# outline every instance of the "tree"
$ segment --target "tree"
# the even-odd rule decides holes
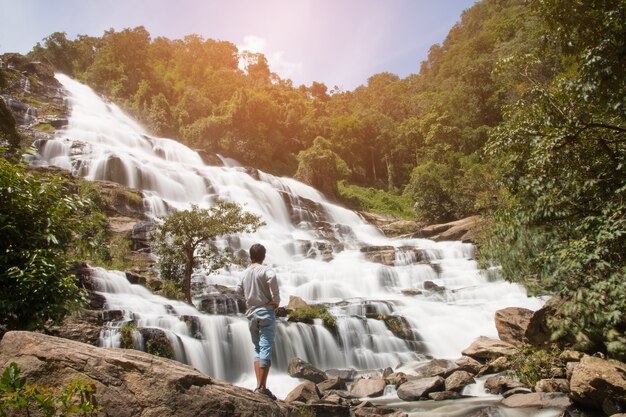
[[[626,243],[626,120],[623,105],[626,89],[624,78],[625,49],[624,44],[626,1],[577,1],[565,8],[562,0],[536,0],[532,4],[544,20],[544,38],[548,41],[544,48],[516,63],[515,68],[521,68],[520,78],[528,87],[518,102],[506,110],[504,121],[491,138],[489,153],[502,166],[500,182],[504,189],[499,209],[495,213],[491,237],[486,243],[484,252],[501,264],[506,278],[529,284],[538,292],[556,294],[563,298],[551,323],[553,340],[571,340],[577,349],[592,351],[601,350],[618,359],[626,359],[626,259],[623,254]],[[550,81],[536,75],[542,56],[560,54],[560,72]]]
[[[237,233],[251,233],[264,224],[259,217],[247,212],[243,212],[241,206],[235,203],[218,200],[215,205],[207,209],[201,209],[196,205],[192,205],[191,210],[177,211],[166,217],[161,218],[162,223],[157,226],[153,240],[154,252],[160,259],[159,263],[162,277],[178,281],[181,285],[187,302],[192,303],[191,292],[191,276],[195,267],[203,266],[210,271],[216,270],[226,265],[230,259],[228,249],[219,248],[215,243],[217,238]]]
[[[349,174],[349,170],[346,164],[331,148],[331,143],[322,137],[317,137],[311,147],[299,153],[297,157],[299,163],[296,178],[316,188],[331,198],[337,198],[337,181],[343,178]]]
[[[58,177],[49,175],[36,177],[26,171],[23,165],[0,158],[0,252],[0,328],[11,329],[34,329],[49,319],[58,320],[70,312],[83,301],[82,294],[68,268],[68,260],[77,253],[75,248],[83,246],[86,250],[90,249],[86,233],[90,234],[95,226],[101,230],[104,226],[104,219],[91,202],[69,192]]]

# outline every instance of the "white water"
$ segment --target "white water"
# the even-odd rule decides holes
[[[378,369],[431,355],[440,358],[455,358],[479,335],[498,337],[493,320],[496,309],[513,306],[538,309],[543,301],[527,297],[523,287],[500,281],[490,282],[477,268],[472,245],[455,242],[438,243],[421,239],[389,240],[353,212],[329,202],[315,189],[289,178],[280,178],[258,171],[258,181],[234,161],[225,159],[225,167],[207,166],[196,152],[173,140],[151,136],[116,106],[102,101],[91,89],[63,75],[56,75],[67,91],[71,115],[68,126],[52,140],[39,144],[41,160],[36,163],[56,165],[91,180],[110,180],[143,190],[146,210],[151,217],[167,214],[168,210],[188,208],[192,203],[208,208],[217,197],[242,204],[245,209],[262,217],[267,225],[254,234],[239,236],[239,247],[247,250],[253,242],[261,242],[268,250],[266,263],[274,265],[279,277],[282,305],[286,305],[290,295],[297,295],[312,303],[328,303],[338,319],[336,336],[320,324],[310,325],[283,322],[277,327],[274,365],[269,384],[279,397],[283,397],[299,382],[285,375],[287,360],[297,355],[322,369],[337,368]],[[177,359],[190,364],[205,373],[248,387],[253,387],[252,348],[246,320],[239,315],[223,316],[202,314],[191,306],[154,295],[141,286],[131,285],[120,272],[96,269],[95,274],[110,310],[123,310],[127,320],[134,319],[139,327],[156,327],[164,330],[171,342]],[[395,267],[389,267],[367,261],[359,249],[371,245],[423,248],[431,262],[439,265],[439,274],[429,265],[416,263],[415,257],[399,250]],[[375,317],[379,314],[404,316],[415,334],[413,343],[397,338]],[[208,283],[235,287],[240,279],[241,269],[200,278]],[[427,279],[445,287],[446,292],[404,297],[400,290],[421,287]],[[101,345],[120,346],[118,324],[113,324],[101,334]],[[192,335],[188,325],[179,317],[184,315],[197,317],[199,334]],[[333,247],[332,260],[321,261],[320,248]],[[327,234],[320,234],[317,220],[326,221]]]

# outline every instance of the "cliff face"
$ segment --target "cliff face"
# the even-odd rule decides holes
[[[191,367],[172,360],[164,359],[142,352],[133,350],[100,348],[77,342],[30,332],[7,332],[0,343],[0,369],[7,367],[12,362],[16,362],[29,383],[41,385],[59,386],[79,377],[96,385],[95,397],[105,416],[125,417],[172,416],[185,417],[218,416],[237,416],[244,417],[267,416],[277,417],[298,415],[296,409],[281,401],[273,401],[261,394],[254,393],[249,390],[228,384],[205,375]]]

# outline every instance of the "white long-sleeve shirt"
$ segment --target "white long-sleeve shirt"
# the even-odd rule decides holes
[[[273,269],[267,266],[256,264],[251,264],[244,272],[244,277],[239,285],[238,292],[245,298],[247,310],[245,314],[249,318],[258,310],[264,308],[274,308],[270,303],[276,303],[277,306],[280,302],[280,298],[278,282],[276,275]]]

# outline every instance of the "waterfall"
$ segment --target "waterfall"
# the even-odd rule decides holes
[[[184,209],[193,204],[208,208],[218,198],[236,202],[265,221],[266,225],[253,234],[237,236],[235,249],[247,249],[254,243],[262,243],[267,249],[266,263],[276,268],[283,306],[293,294],[310,303],[325,303],[337,319],[336,328],[328,329],[319,321],[309,324],[280,321],[276,331],[276,342],[270,384],[279,396],[285,396],[298,381],[285,375],[288,359],[297,356],[322,369],[337,368],[378,369],[428,357],[455,358],[479,335],[497,337],[493,314],[500,308],[515,306],[538,309],[543,301],[528,297],[521,286],[488,278],[477,268],[473,245],[457,242],[435,242],[423,239],[388,239],[354,212],[330,202],[316,189],[289,178],[282,178],[241,166],[235,161],[223,157],[224,166],[207,166],[198,153],[173,140],[153,136],[116,106],[103,100],[88,87],[61,74],[56,74],[67,93],[67,101],[71,112],[67,126],[52,139],[38,142],[39,160],[33,163],[59,166],[89,180],[108,180],[142,190],[147,216],[163,216],[173,209]],[[141,286],[130,284],[121,272],[94,268],[94,275],[109,310],[120,310],[125,321],[133,320],[139,327],[160,329],[171,342],[175,358],[213,376],[245,386],[253,384],[252,347],[245,319],[234,306],[226,308],[227,315],[208,315],[187,304],[157,296]],[[235,288],[242,276],[241,268],[231,268],[212,275],[194,277],[207,284]],[[392,247],[396,262],[391,266],[370,262],[361,249],[372,246]],[[120,347],[119,321],[102,330],[101,346]],[[409,338],[393,332],[384,319],[399,318],[408,328]],[[426,291],[413,296],[403,289],[423,289],[426,280],[443,287],[444,291]]]

